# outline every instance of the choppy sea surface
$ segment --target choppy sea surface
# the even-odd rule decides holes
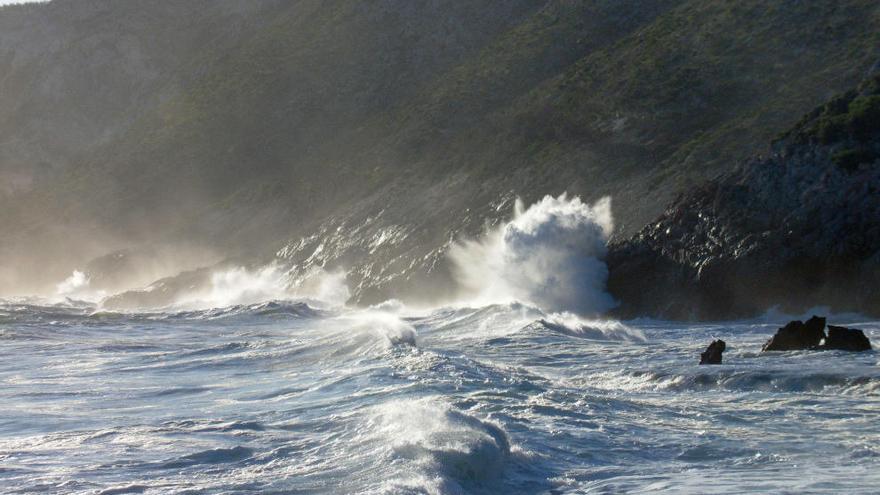
[[[393,305],[373,310],[318,310],[303,303],[273,302],[205,311],[133,314],[104,313],[87,304],[42,305],[18,301],[0,304],[0,493],[186,494],[356,493],[880,493],[880,367],[877,353],[809,352],[759,354],[760,346],[783,321],[771,318],[746,322],[695,324],[649,321],[587,321],[515,304],[409,312]],[[715,337],[728,341],[724,366],[697,366],[698,354]],[[880,340],[880,323],[852,318],[832,321],[864,329],[876,346]]]

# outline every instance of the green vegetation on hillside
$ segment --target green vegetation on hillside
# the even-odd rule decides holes
[[[24,115],[52,115],[48,108],[63,110],[51,128],[84,129],[88,146],[72,147],[68,139],[54,156],[52,132],[42,132],[36,142],[22,145],[16,157],[65,156],[34,189],[14,196],[18,214],[7,213],[6,225],[44,223],[46,233],[59,218],[138,243],[144,237],[193,237],[235,252],[272,249],[285,239],[307,234],[325,219],[383,212],[382,222],[418,226],[411,243],[444,244],[459,219],[476,232],[484,219],[468,212],[504,215],[488,206],[502,198],[517,193],[527,200],[564,191],[591,199],[612,194],[619,235],[633,232],[657,214],[674,192],[731,168],[812,107],[856,83],[880,57],[880,4],[867,0],[833,2],[684,0],[589,0],[441,1],[437,2],[325,0],[263,3],[261,8],[232,14],[236,1],[201,10],[155,1],[119,5],[108,0],[73,0],[17,11],[16,25],[38,24],[46,11],[73,34],[62,39],[68,63],[56,67],[40,64],[45,51],[27,38],[2,45],[0,59],[27,63],[6,81],[15,96],[52,74],[62,86],[76,80],[78,89],[67,102],[60,91],[30,93],[28,106],[15,106],[0,95],[0,131]],[[848,127],[876,116],[876,100],[865,99],[828,118]],[[144,85],[114,76],[126,62],[144,60]],[[95,29],[120,17],[138,28],[95,35]],[[118,50],[83,76],[82,60],[103,60],[99,46]],[[192,39],[172,36],[180,28],[175,22],[200,27]],[[78,103],[98,101],[108,95],[98,112],[78,110]],[[839,158],[844,166],[862,159],[855,149]],[[133,86],[141,87],[144,97],[124,106]],[[16,249],[29,244],[29,234],[22,233]],[[80,20],[66,25],[61,12]]]

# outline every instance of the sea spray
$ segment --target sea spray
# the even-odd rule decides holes
[[[72,300],[93,302],[97,302],[106,296],[106,291],[93,288],[91,285],[91,279],[87,273],[79,270],[74,270],[68,277],[56,285],[55,296],[51,296],[46,300],[57,302],[61,300]]]
[[[87,288],[90,284],[90,278],[83,272],[75,269],[68,278],[56,285],[56,291],[58,295],[67,296]]]
[[[352,295],[347,283],[347,274],[344,269],[328,270],[321,267],[314,267],[299,276],[291,278],[290,285],[294,297],[309,299],[321,305],[335,307],[344,306]],[[287,276],[290,277],[290,271]]]
[[[237,305],[249,305],[268,301],[291,300],[306,300],[311,305],[318,307],[342,307],[351,295],[346,284],[346,275],[343,270],[329,271],[317,267],[295,277],[276,263],[271,263],[257,268],[248,268],[236,266],[215,270],[202,282],[179,293],[172,302],[171,307],[186,309],[196,309],[219,308]]]
[[[289,295],[286,281],[283,273],[275,265],[270,265],[251,271],[239,266],[211,274],[211,285],[205,299],[211,306],[223,307],[235,304],[250,304],[270,300],[287,299]]]
[[[480,240],[464,240],[452,246],[449,255],[453,263],[454,273],[467,299],[484,304],[507,302],[517,300],[534,304],[547,311],[569,311],[581,314],[597,314],[614,307],[614,300],[605,290],[608,273],[604,260],[607,250],[607,240],[613,229],[610,198],[606,197],[591,205],[582,202],[580,198],[563,194],[557,197],[547,196],[526,209],[520,200],[516,201],[514,218]]]

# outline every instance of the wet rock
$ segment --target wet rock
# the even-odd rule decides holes
[[[726,343],[722,340],[714,340],[701,355],[700,365],[709,364],[722,364],[722,355],[726,348]]]
[[[769,351],[785,351],[813,349],[818,348],[820,343],[825,337],[824,329],[826,321],[824,317],[813,316],[805,323],[799,320],[790,322],[778,331],[762,348],[762,352]]]
[[[871,345],[869,340],[862,330],[829,325],[828,328],[828,334],[821,349],[828,350],[841,350],[857,352],[871,350]]]

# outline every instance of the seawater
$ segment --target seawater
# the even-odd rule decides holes
[[[318,310],[304,303],[278,301],[203,311],[130,314],[100,312],[96,306],[71,302],[53,305],[8,301],[0,305],[0,493],[182,494],[361,493],[877,493],[880,489],[880,372],[877,353],[807,352],[761,355],[760,346],[782,322],[775,319],[712,324],[688,324],[642,320],[626,322],[585,320],[517,304],[411,311],[394,304],[368,310]],[[728,341],[724,366],[697,366],[698,355],[714,337]],[[875,344],[880,341],[880,323],[852,317],[834,322],[864,328]]]

